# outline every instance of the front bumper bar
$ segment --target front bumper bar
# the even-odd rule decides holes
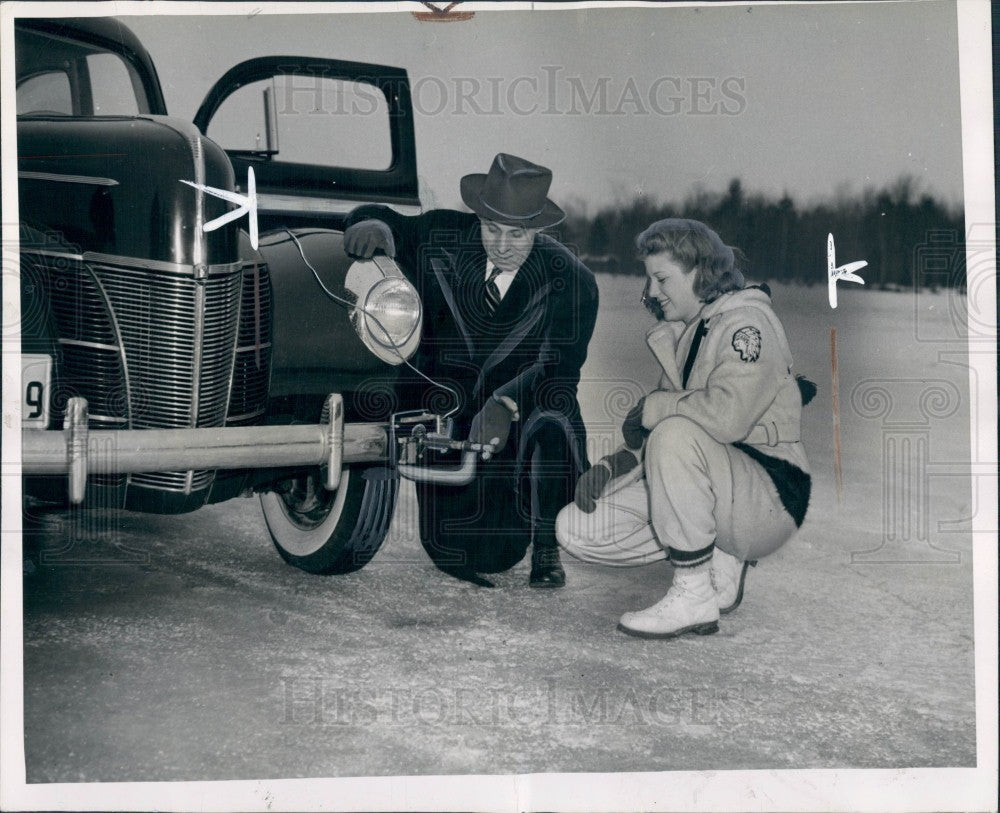
[[[63,430],[26,430],[22,432],[22,471],[26,474],[69,474],[70,501],[76,505],[83,501],[88,474],[178,471],[193,469],[229,469],[319,465],[325,468],[325,487],[330,490],[337,489],[343,463],[387,461],[388,457],[388,434],[386,425],[375,423],[344,423],[343,399],[334,393],[327,398],[322,423],[309,425],[130,430],[92,430],[88,428],[87,401],[82,398],[72,398],[68,401]]]

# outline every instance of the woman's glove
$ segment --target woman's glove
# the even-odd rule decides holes
[[[395,246],[392,233],[387,224],[377,219],[367,219],[350,226],[344,233],[344,251],[353,259],[370,260],[377,251],[381,251],[390,258],[395,258]]]
[[[611,478],[611,471],[610,467],[599,462],[581,475],[578,480],[575,488],[574,503],[581,511],[590,514],[596,509],[596,501],[602,494],[604,489]]]
[[[642,419],[645,397],[642,397],[629,412],[626,417],[622,427],[622,431],[623,437],[627,446],[632,449],[638,449],[642,447],[644,439],[648,436],[649,431],[643,427]]]
[[[469,441],[476,444],[492,444],[494,453],[505,446],[509,436],[511,424],[517,414],[516,405],[511,409],[513,402],[509,399],[499,399],[490,397],[486,402],[481,410],[473,419],[470,430]]]
[[[581,475],[577,482],[574,497],[574,502],[578,508],[586,513],[592,513],[596,507],[596,500],[601,497],[605,488],[610,480],[621,476],[632,470],[639,462],[631,452],[623,449],[612,455],[604,457],[595,465]]]

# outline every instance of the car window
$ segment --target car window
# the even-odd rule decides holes
[[[32,76],[18,85],[16,92],[16,111],[18,115],[47,112],[68,115],[73,115],[72,94],[69,79],[64,71],[51,71]]]
[[[386,170],[392,165],[390,120],[387,101],[381,90],[374,85],[319,76],[318,75],[282,75],[251,83],[238,89],[225,99],[212,118],[206,134],[225,149],[237,151],[278,150],[273,156],[276,161],[370,170]],[[265,92],[269,93],[278,144],[269,145],[264,102]]]
[[[87,55],[86,62],[90,77],[94,115],[138,115],[139,109],[129,71],[125,63],[115,54],[106,52]]]
[[[17,114],[21,115],[53,113],[78,116],[109,115],[134,115],[149,111],[149,104],[137,69],[119,54],[98,45],[46,32],[17,29],[15,33],[15,58],[17,74]]]

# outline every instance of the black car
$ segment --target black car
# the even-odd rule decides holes
[[[403,69],[334,60],[272,55],[235,66],[210,90],[193,123],[168,116],[154,66],[138,38],[116,19],[17,19],[16,41],[24,489],[28,514],[68,504],[176,514],[258,492],[271,537],[284,559],[310,572],[343,574],[369,562],[387,534],[398,489],[398,442],[389,418],[409,405],[396,403],[394,384],[401,362],[416,350],[421,330],[421,302],[405,271],[386,258],[355,264],[343,253],[341,227],[346,213],[361,202],[375,201],[419,212],[413,116],[407,74]],[[336,123],[320,150],[304,130],[319,121]],[[442,416],[422,415],[440,430]]]

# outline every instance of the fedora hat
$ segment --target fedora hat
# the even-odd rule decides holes
[[[563,210],[547,198],[552,178],[551,170],[516,156],[500,153],[494,159],[488,174],[470,174],[461,178],[460,191],[462,199],[471,210],[483,218],[507,225],[531,228],[542,228],[555,225],[565,218]]]

